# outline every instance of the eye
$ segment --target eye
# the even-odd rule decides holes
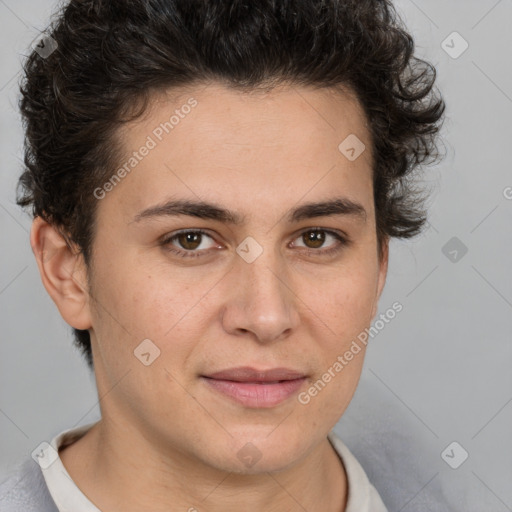
[[[199,257],[210,254],[210,249],[215,247],[219,249],[218,245],[204,243],[206,238],[212,241],[214,240],[212,236],[202,229],[195,229],[193,230],[185,230],[162,238],[160,245],[167,251],[175,254],[180,257]],[[319,228],[310,228],[302,232],[296,239],[303,240],[304,246],[294,244],[294,247],[304,247],[307,254],[316,255],[332,255],[337,253],[350,244],[349,239],[334,231]],[[334,239],[335,243],[328,249],[321,249],[329,238]]]
[[[312,254],[328,255],[337,253],[350,244],[348,238],[336,232],[318,227],[319,228],[310,228],[302,233],[297,239],[301,240],[305,244],[302,246],[298,245],[298,247],[305,247],[307,253]],[[330,248],[326,249],[320,249],[329,238],[336,240],[334,244],[330,244]]]
[[[203,255],[207,250],[212,247],[204,246],[203,242],[205,237],[214,240],[206,231],[199,229],[191,230],[179,232],[169,237],[164,237],[160,243],[167,251],[174,253],[182,257],[195,257]],[[172,243],[176,241],[183,250],[181,250]]]

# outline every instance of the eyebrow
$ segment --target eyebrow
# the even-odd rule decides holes
[[[137,222],[154,218],[183,215],[212,220],[234,225],[242,225],[245,221],[245,216],[215,204],[202,201],[182,200],[170,200],[163,204],[150,207],[140,212],[134,217],[133,222]],[[292,223],[307,219],[318,217],[343,215],[358,218],[366,223],[368,213],[362,205],[347,198],[335,198],[330,200],[304,204],[294,209],[289,210],[286,215],[288,222]]]

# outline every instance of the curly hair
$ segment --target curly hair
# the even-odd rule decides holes
[[[410,238],[420,233],[426,221],[425,195],[412,180],[412,172],[422,164],[434,163],[440,155],[437,139],[446,106],[435,84],[436,67],[414,55],[415,43],[390,0],[70,0],[56,12],[45,34],[53,39],[56,50],[44,58],[34,49],[24,62],[19,105],[25,130],[24,169],[18,183],[18,206],[32,206],[32,215],[41,217],[58,228],[68,244],[77,246],[89,270],[96,224],[95,217],[97,201],[92,191],[108,179],[119,160],[120,149],[114,138],[117,127],[144,114],[153,93],[183,86],[219,82],[238,90],[249,91],[285,83],[322,88],[348,88],[355,93],[368,119],[373,151],[373,180],[377,236],[380,250],[382,241],[391,237]],[[73,329],[75,342],[92,370],[93,364],[89,331]]]

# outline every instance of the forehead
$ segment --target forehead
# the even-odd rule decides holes
[[[161,93],[153,97],[144,116],[136,121],[125,125],[116,135],[125,155],[120,167],[131,159],[134,166],[124,166],[128,171],[120,184],[109,195],[117,197],[126,213],[163,200],[173,194],[186,195],[191,199],[215,199],[221,204],[231,197],[231,206],[248,206],[248,198],[259,201],[260,207],[278,201],[295,203],[308,192],[326,196],[335,186],[342,193],[344,188],[360,195],[371,193],[372,185],[371,145],[367,121],[360,104],[352,93],[294,86],[281,86],[269,91],[240,92],[219,84],[211,84]],[[363,153],[355,160],[346,157],[347,144],[354,146]],[[151,147],[141,159],[140,154],[143,147]]]
[[[270,146],[287,141],[286,134],[294,135],[299,140],[308,135],[311,142],[315,142],[315,135],[330,136],[336,141],[348,133],[359,133],[363,139],[368,137],[368,123],[362,107],[354,92],[347,87],[335,89],[331,88],[316,88],[282,84],[270,90],[239,90],[217,83],[212,83],[204,86],[190,86],[186,88],[163,92],[154,95],[147,110],[145,120],[128,127],[132,136],[144,135],[156,120],[169,121],[169,117],[164,114],[174,112],[179,115],[180,121],[189,118],[189,122],[180,127],[184,139],[188,131],[187,125],[197,133],[203,132],[213,142],[245,141],[249,145],[258,141]],[[188,110],[187,105],[193,98],[198,106]],[[185,117],[180,111],[185,111]]]

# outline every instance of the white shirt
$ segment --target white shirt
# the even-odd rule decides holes
[[[66,446],[82,437],[96,422],[76,428],[65,430],[53,438],[50,444],[43,448],[42,461],[48,461],[40,463],[41,468],[46,484],[59,512],[101,512],[82,492],[74,482],[65,468],[58,453],[59,448]],[[344,512],[388,512],[374,486],[370,483],[366,474],[362,467],[346,446],[332,430],[328,438],[342,461],[346,471],[348,483],[348,499],[346,508]]]

